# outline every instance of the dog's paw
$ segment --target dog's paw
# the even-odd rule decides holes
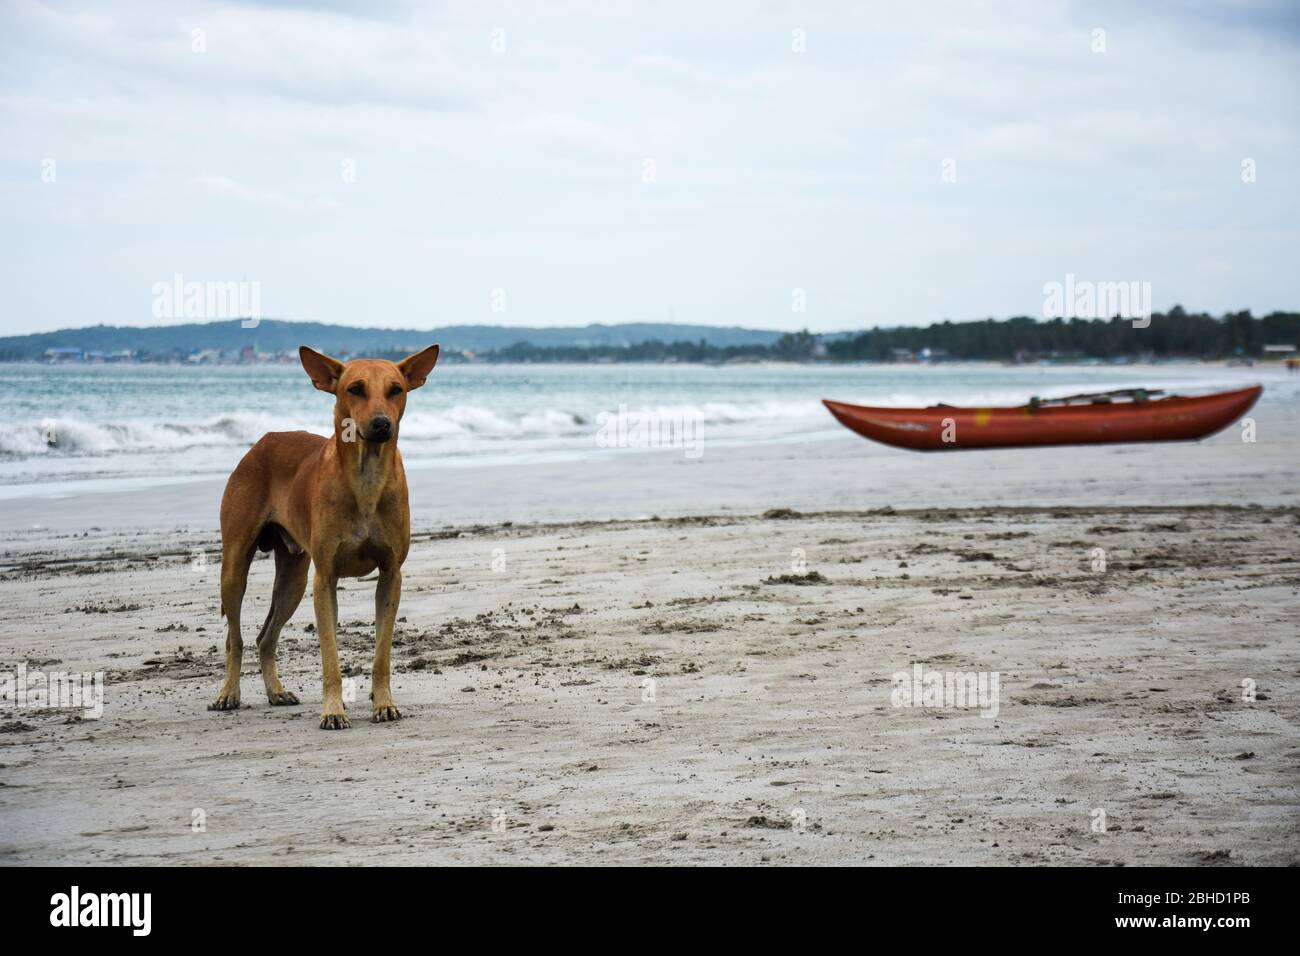
[[[289,691],[281,689],[281,691],[268,694],[269,703],[273,706],[290,706],[299,704],[299,700],[296,695]]]
[[[381,722],[389,722],[401,719],[401,714],[398,708],[391,704],[386,706],[378,706],[373,708],[372,713],[372,722],[376,723]]]
[[[223,693],[218,696],[215,701],[208,705],[208,711],[226,711],[239,709],[240,705],[240,698],[238,693]]]
[[[333,730],[340,730],[350,728],[350,723],[345,714],[334,714],[326,713],[322,715],[320,723],[320,729]]]

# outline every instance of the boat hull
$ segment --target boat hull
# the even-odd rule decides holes
[[[1174,397],[1136,402],[984,408],[936,407],[924,408],[880,408],[822,400],[837,420],[857,434],[896,447],[925,451],[940,451],[960,449],[1198,440],[1221,430],[1248,412],[1262,392],[1262,385],[1244,389],[1198,397]]]

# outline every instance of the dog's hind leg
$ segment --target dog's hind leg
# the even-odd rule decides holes
[[[254,556],[256,541],[243,536],[227,535],[223,528],[223,541],[221,571],[221,608],[227,620],[226,663],[225,678],[216,700],[209,706],[209,710],[232,710],[240,707],[240,675],[243,645],[240,630],[241,607],[247,584],[248,571]]]
[[[282,543],[275,547],[276,572],[271,607],[257,639],[259,660],[269,702],[273,705],[294,705],[299,703],[297,696],[284,688],[277,674],[276,651],[281,630],[297,609],[305,592],[311,557],[305,552],[293,553]]]

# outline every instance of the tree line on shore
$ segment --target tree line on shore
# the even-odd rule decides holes
[[[925,327],[876,328],[859,333],[821,336],[805,331],[785,334],[769,345],[755,344],[716,346],[703,340],[667,342],[652,340],[629,346],[536,346],[526,341],[474,355],[475,360],[505,362],[633,362],[834,361],[959,360],[1028,361],[1051,359],[1195,358],[1193,359],[1260,358],[1268,345],[1300,345],[1300,313],[1275,313],[1259,318],[1245,310],[1216,317],[1175,307],[1167,313],[1155,313],[1148,319],[1036,319],[1028,317],[961,322],[946,321]]]
[[[713,338],[666,340],[674,326],[644,327],[665,336],[632,343],[578,344],[521,342],[476,349],[461,343],[465,327],[442,328],[445,361],[526,362],[674,362],[717,363],[767,361],[877,362],[944,359],[996,361],[1259,358],[1268,346],[1300,346],[1300,313],[1276,312],[1258,318],[1245,310],[1216,317],[1176,308],[1141,319],[1037,319],[1030,317],[935,323],[925,327],[894,327],[828,334],[799,331],[778,336],[753,330],[715,329]],[[406,340],[423,341],[434,332],[355,329],[311,323],[267,322],[262,327],[245,330],[232,323],[141,329],[106,327],[13,337],[0,341],[0,361],[61,360],[94,361],[105,356],[79,347],[116,350],[106,360],[173,362],[205,360],[205,348],[219,361],[296,361],[297,344],[305,343],[333,354],[401,358],[412,348]],[[623,326],[588,327],[607,335]],[[510,332],[503,327],[492,331],[497,343]],[[540,330],[549,335],[583,330]],[[277,346],[268,352],[262,349],[270,339]]]

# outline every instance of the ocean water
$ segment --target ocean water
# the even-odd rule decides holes
[[[1022,404],[1030,395],[1059,396],[1075,392],[1141,386],[1195,394],[1264,382],[1263,403],[1300,401],[1300,376],[1275,367],[1243,368],[1208,365],[1105,366],[887,365],[447,365],[437,368],[426,386],[410,396],[399,439],[407,468],[450,467],[472,463],[517,466],[531,462],[618,453],[637,445],[637,434],[611,448],[611,420],[656,421],[680,429],[706,453],[708,445],[808,441],[845,434],[820,404],[820,398],[893,406]],[[0,432],[0,498],[104,486],[139,486],[225,476],[253,442],[267,431],[302,429],[328,435],[332,422],[331,397],[314,389],[299,366],[216,367],[0,364],[0,401],[6,425]]]

